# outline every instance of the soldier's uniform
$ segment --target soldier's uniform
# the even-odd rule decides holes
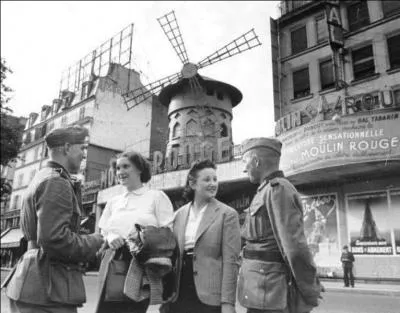
[[[243,260],[239,276],[238,289],[239,302],[248,309],[249,313],[291,312],[302,313],[311,311],[313,307],[318,305],[318,299],[320,292],[320,287],[317,277],[316,268],[304,234],[302,205],[298,194],[295,188],[284,176],[283,171],[276,171],[266,178],[260,185],[255,196],[246,212],[246,218],[242,230],[242,236],[245,240],[245,245],[243,249]],[[280,151],[280,143],[266,140],[250,145],[250,149],[257,148],[263,145]]]
[[[83,272],[82,262],[86,262],[95,256],[97,250],[101,247],[103,240],[101,234],[79,235],[81,205],[80,185],[75,183],[65,168],[54,161],[49,161],[35,176],[26,191],[24,195],[21,211],[21,228],[25,238],[28,242],[28,249],[6,280],[4,286],[7,286],[6,294],[10,300],[10,308],[11,312],[25,313],[32,312],[72,313],[77,311],[77,307],[82,305],[86,300],[82,270]],[[74,144],[83,143],[87,131],[74,127],[55,129],[45,138],[49,147],[55,147],[67,142]]]

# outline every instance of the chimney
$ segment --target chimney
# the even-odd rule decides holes
[[[94,83],[93,80],[89,80],[82,83],[82,87],[81,100],[83,100],[87,98],[90,94],[93,88]]]
[[[62,110],[65,110],[69,108],[72,103],[73,99],[75,95],[74,92],[72,92],[68,90],[63,90],[61,93],[62,106]]]

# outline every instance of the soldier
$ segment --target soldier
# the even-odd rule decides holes
[[[46,136],[45,140],[49,149],[50,160],[35,176],[31,182],[24,196],[21,211],[21,228],[28,243],[28,249],[6,281],[7,289],[6,293],[10,301],[10,309],[12,313],[40,312],[66,313],[77,312],[77,307],[82,305],[86,300],[85,291],[82,274],[83,268],[82,263],[88,261],[93,258],[103,242],[102,234],[79,235],[81,201],[80,186],[71,178],[70,173],[77,174],[87,146],[86,141],[88,130],[79,126],[71,127],[55,129]]]
[[[239,276],[238,289],[239,302],[248,309],[247,313],[288,312],[304,313],[310,312],[313,307],[317,306],[321,288],[317,277],[316,268],[304,234],[302,203],[295,188],[284,176],[283,172],[279,170],[279,164],[282,145],[280,141],[270,138],[253,138],[245,141],[242,145],[243,160],[245,165],[244,171],[248,174],[251,183],[260,184],[250,206],[246,211],[246,218],[242,230],[242,236],[246,242],[243,251],[243,260]]]

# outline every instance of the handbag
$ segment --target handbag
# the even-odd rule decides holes
[[[129,263],[124,260],[118,258],[118,254],[116,254],[114,250],[107,249],[104,255],[101,266],[99,272],[105,275],[104,292],[104,302],[126,302],[130,299],[124,295],[124,286],[126,277],[128,271]]]

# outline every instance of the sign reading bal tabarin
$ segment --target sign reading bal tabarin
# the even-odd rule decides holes
[[[278,137],[283,143],[281,165],[283,170],[289,175],[316,169],[344,164],[384,160],[400,160],[400,112],[396,111],[387,113],[345,116],[340,120],[335,122],[331,120],[312,123],[312,122],[287,132]]]

